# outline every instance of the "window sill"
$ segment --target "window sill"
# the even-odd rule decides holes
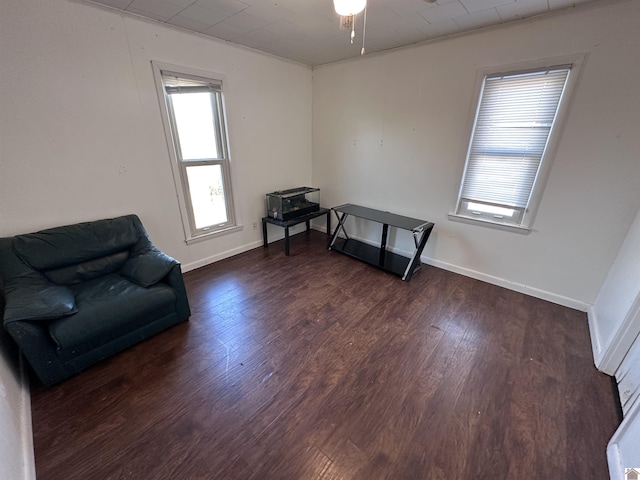
[[[512,225],[489,221],[491,220],[481,219],[455,214],[448,214],[448,220],[453,221],[486,227],[510,232],[527,235],[532,231],[530,227]]]
[[[241,225],[234,226],[223,229],[205,233],[197,236],[186,239],[185,244],[190,245],[213,238],[224,235],[237,232],[243,230],[244,227]]]

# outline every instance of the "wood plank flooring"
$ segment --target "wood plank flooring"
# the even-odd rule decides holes
[[[403,479],[608,479],[605,448],[619,421],[611,379],[593,367],[586,314],[425,265],[408,283],[325,248],[328,237],[318,232],[291,237],[291,256],[285,258],[281,241],[185,274],[193,314],[190,321],[164,332],[49,390],[32,386],[32,412],[38,480],[134,479],[138,480]]]

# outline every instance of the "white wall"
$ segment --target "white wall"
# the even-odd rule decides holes
[[[313,74],[313,184],[321,188],[329,206],[350,202],[434,221],[436,226],[424,253],[424,261],[583,310],[592,304],[640,204],[640,94],[640,66],[637,56],[640,2],[622,2],[506,26],[455,38],[317,68]],[[477,73],[482,68],[575,54],[588,55],[531,234],[524,235],[449,221],[446,216],[454,209],[472,121]],[[398,239],[396,248],[410,250],[409,236]]]
[[[31,417],[29,391],[28,387],[22,378],[18,358],[18,353],[6,339],[4,334],[0,331],[0,432],[0,479],[20,480],[35,479],[35,467],[31,428]]]
[[[187,269],[261,244],[261,229],[252,230],[252,223],[264,216],[264,194],[271,191],[311,183],[311,69],[223,42],[118,14],[92,6],[60,0],[11,0],[4,2],[0,19],[0,184],[0,237],[59,225],[131,213],[139,214],[153,241],[164,251],[180,260]],[[151,66],[152,60],[224,74],[232,166],[232,180],[238,220],[246,226],[242,231],[186,246]]]

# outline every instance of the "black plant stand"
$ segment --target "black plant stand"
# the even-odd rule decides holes
[[[326,208],[320,208],[319,210],[290,220],[281,220],[270,217],[262,217],[263,241],[263,246],[268,247],[267,223],[279,226],[285,228],[285,255],[289,257],[290,251],[290,243],[289,228],[304,222],[306,223],[306,231],[309,231],[310,227],[310,220],[326,214],[327,220],[327,234],[331,234],[331,215],[330,217],[331,210]]]

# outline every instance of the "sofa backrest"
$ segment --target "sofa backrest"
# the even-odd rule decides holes
[[[72,285],[93,279],[101,276],[120,271],[129,257],[129,250],[124,250],[117,253],[56,269],[43,271],[44,275],[52,282],[59,285]]]
[[[43,273],[54,283],[62,285],[69,285],[117,271],[121,268],[128,259],[130,249],[136,245],[141,237],[147,237],[137,215],[126,216],[53,228],[33,233],[15,236],[13,240],[13,249],[20,258],[34,269]]]

